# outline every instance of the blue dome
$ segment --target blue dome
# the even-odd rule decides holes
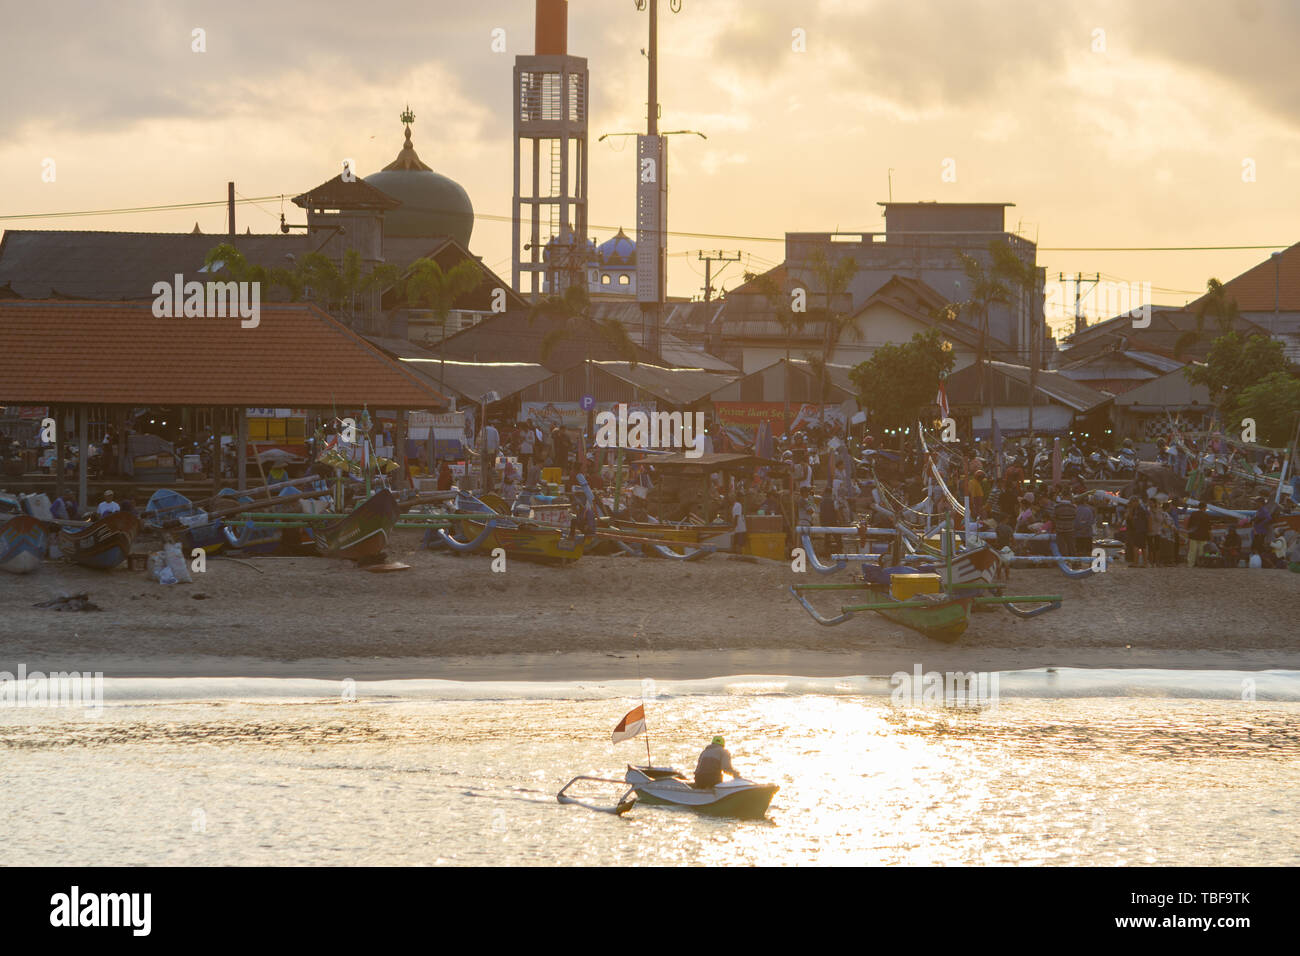
[[[620,228],[617,234],[597,247],[597,251],[604,265],[634,265],[636,261],[636,244]]]

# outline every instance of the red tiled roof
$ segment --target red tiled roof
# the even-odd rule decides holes
[[[1238,276],[1224,283],[1226,295],[1236,299],[1239,310],[1243,312],[1272,312],[1276,301],[1281,311],[1300,311],[1300,242],[1280,252],[1276,262],[1271,254],[1259,264]],[[1193,313],[1205,295],[1186,306]]]
[[[264,305],[256,328],[242,328],[240,318],[156,318],[149,303],[42,301],[0,301],[0,336],[5,358],[0,364],[0,404],[117,404],[323,408],[368,405],[372,408],[426,408],[444,403],[437,390],[313,305]]]

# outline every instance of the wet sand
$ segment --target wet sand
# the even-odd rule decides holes
[[[923,660],[926,666],[1005,670],[1047,666],[1266,669],[1300,670],[1300,576],[1290,572],[1111,566],[1107,573],[1075,580],[1051,570],[1014,571],[1011,593],[1062,594],[1062,609],[1027,621],[1000,611],[977,613],[958,645],[940,644],[869,613],[835,628],[820,627],[795,603],[785,586],[822,577],[794,574],[786,563],[716,556],[693,564],[623,557],[587,557],[564,569],[511,560],[505,573],[492,573],[488,557],[419,550],[419,533],[401,533],[389,558],[411,564],[410,570],[376,575],[347,562],[308,557],[213,558],[193,584],[163,586],[124,568],[106,574],[51,561],[30,576],[0,575],[0,669],[101,670],[108,676],[245,676],[550,680],[625,678],[639,669],[667,679],[775,672],[813,676],[891,673]],[[58,612],[31,606],[62,594],[88,592],[100,612]],[[815,594],[814,603],[828,613],[843,602],[841,594]]]

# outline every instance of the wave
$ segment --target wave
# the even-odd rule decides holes
[[[889,696],[899,682],[893,675],[866,675],[820,678],[791,675],[747,675],[685,680],[547,681],[461,681],[426,679],[359,681],[280,678],[104,678],[104,703],[111,705],[167,701],[237,700],[300,703],[358,699],[372,704],[393,701],[594,700],[626,698],[666,699],[703,696]],[[1252,671],[1146,669],[1041,668],[996,672],[998,697],[1013,699],[1106,698],[1151,698],[1300,702],[1300,671],[1276,670]],[[906,677],[927,676],[933,671],[915,668]]]

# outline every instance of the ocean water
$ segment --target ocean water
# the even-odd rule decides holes
[[[62,707],[0,707],[0,821],[5,833],[3,864],[217,864],[432,865],[825,864],[1300,865],[1300,675],[1293,672],[1035,671],[1000,674],[997,706],[956,707],[894,701],[887,678],[740,677],[702,681],[551,684],[396,681],[342,685],[325,681],[167,679],[106,681],[102,712]],[[556,803],[555,794],[575,774],[618,778],[627,762],[645,762],[645,738],[611,745],[609,731],[645,692],[653,759],[688,771],[708,738],[722,733],[743,776],[781,786],[764,821],[729,821],[639,805],[624,817]],[[613,806],[623,789],[616,784],[585,784],[579,794],[592,805]]]

